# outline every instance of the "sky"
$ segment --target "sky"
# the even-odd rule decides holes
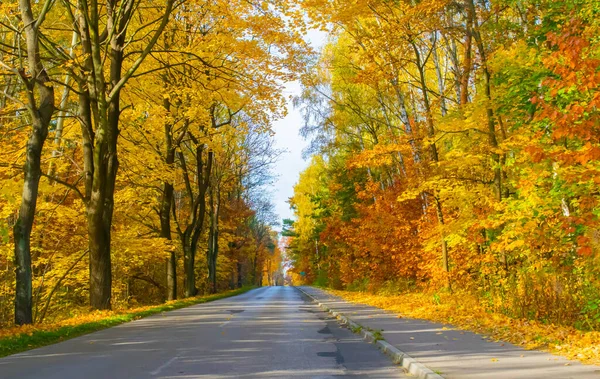
[[[285,94],[288,99],[288,115],[274,124],[275,138],[275,144],[277,149],[281,149],[285,151],[276,164],[274,168],[277,179],[274,185],[274,199],[275,208],[280,220],[287,218],[293,218],[293,213],[289,208],[288,199],[293,196],[293,188],[298,179],[299,175],[307,166],[309,161],[302,159],[302,151],[309,143],[300,136],[299,132],[304,123],[299,109],[295,109],[289,96],[297,96],[301,94],[301,86],[299,82],[291,82],[285,84]],[[305,38],[317,52],[324,44],[327,37],[325,33],[314,30],[308,33]]]

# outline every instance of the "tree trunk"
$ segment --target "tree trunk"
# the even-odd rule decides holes
[[[435,132],[432,112],[428,94],[428,91],[425,74],[425,66],[426,62],[422,62],[420,53],[416,44],[412,43],[416,58],[417,67],[419,72],[421,90],[423,94],[423,98],[426,115],[427,127],[427,131],[428,137],[433,141],[430,141],[430,152],[431,160],[436,163],[439,162],[439,157],[436,145],[434,140]],[[447,242],[444,233],[442,233],[441,238],[442,260],[444,270],[449,276],[449,258]],[[434,194],[434,199],[436,203],[436,212],[439,224],[443,227],[444,223],[443,209],[438,198]],[[451,289],[451,284],[448,276],[448,288]]]
[[[55,161],[60,155],[61,152],[62,136],[65,120],[68,112],[66,110],[68,103],[69,92],[70,92],[69,86],[72,74],[68,73],[65,76],[65,86],[63,90],[59,107],[60,111],[57,118],[56,126],[54,136],[54,148],[52,152],[52,159],[49,164],[48,173],[50,177],[54,176],[56,168]],[[78,38],[78,34],[75,30],[72,36],[71,47],[69,53],[71,60],[74,56],[74,48],[77,43]]]
[[[217,185],[214,190],[216,193],[216,201],[215,198],[215,194],[211,190],[210,197],[210,224],[207,257],[207,264],[209,271],[210,293],[217,293],[217,266],[218,250],[219,248],[218,243],[219,231],[218,224],[219,220],[220,196]]]
[[[473,31],[472,33],[475,39],[481,61],[483,71],[485,94],[488,102],[486,107],[486,111],[488,123],[488,138],[490,146],[492,150],[491,154],[494,165],[494,184],[498,201],[501,201],[503,196],[502,183],[502,172],[500,155],[497,151],[499,145],[498,145],[494,115],[494,111],[491,104],[492,100],[491,87],[491,74],[487,65],[487,57],[479,28],[479,23],[477,20],[475,6],[473,0],[468,0],[468,4],[473,20]]]
[[[184,293],[185,297],[192,297],[197,294],[197,290],[195,284],[195,251],[196,249],[189,245],[184,247],[184,269],[185,273],[184,282]]]
[[[488,124],[488,140],[492,151],[491,155],[493,163],[494,180],[494,184],[497,200],[501,202],[503,198],[503,178],[505,175],[502,171],[502,163],[507,157],[501,158],[499,152],[497,151],[499,146],[496,134],[496,125],[494,111],[492,107],[491,76],[487,63],[487,57],[480,31],[479,24],[476,14],[476,9],[473,0],[468,0],[468,4],[470,12],[473,16],[473,35],[475,39],[482,65],[484,77],[484,83],[485,93],[487,100],[486,112]],[[508,262],[508,258],[506,252],[502,250],[501,255],[502,264],[508,273]]]
[[[111,265],[110,242],[111,237],[110,230],[110,225],[105,225],[103,217],[104,211],[101,202],[103,198],[92,192],[92,200],[88,209],[88,230],[90,257],[90,306],[94,309],[102,310],[111,309],[111,292],[112,280]]]
[[[165,182],[163,186],[163,197],[161,201],[160,219],[161,223],[161,231],[160,236],[170,241],[171,239],[170,214],[173,198],[173,185],[167,182]],[[177,299],[177,287],[176,264],[177,260],[175,251],[171,251],[168,259],[167,257],[167,298],[169,301]]]
[[[190,198],[194,199],[191,209],[190,221],[184,232],[179,234],[182,242],[184,254],[184,293],[186,297],[196,296],[197,292],[195,281],[195,260],[198,242],[204,230],[204,222],[206,210],[206,194],[209,187],[213,161],[213,152],[209,151],[207,155],[206,167],[204,169],[203,156],[204,145],[199,144],[196,150],[196,154],[197,166],[196,173],[198,185],[198,192],[195,197],[192,192],[185,159],[182,153],[179,153],[179,157],[186,180],[186,185]]]
[[[122,74],[122,66],[130,22],[136,9],[136,2],[132,0],[122,2],[108,1],[102,6],[96,1],[77,0],[79,36],[81,40],[82,49],[86,56],[84,78],[80,78],[80,86],[84,86],[85,90],[81,92],[80,116],[84,145],[84,150],[87,218],[90,256],[90,306],[95,309],[110,309],[112,281],[111,268],[111,229],[114,206],[114,193],[118,168],[117,143],[119,131],[120,103],[120,93],[127,80],[132,77],[156,43],[166,26],[173,7],[174,0],[167,0],[160,21],[151,38],[126,72]],[[105,34],[100,32],[105,21]]]
[[[176,267],[177,263],[176,252],[172,251],[167,261],[167,299],[170,301],[177,299],[177,269]]]
[[[48,124],[42,125],[41,120],[34,120],[33,131],[27,144],[26,161],[24,171],[25,175],[22,196],[22,200],[19,211],[19,215],[14,228],[16,288],[15,299],[15,321],[17,325],[29,324],[33,322],[32,315],[32,279],[30,241],[35,214],[39,184],[41,173],[41,151],[48,132]]]
[[[215,223],[214,240],[212,261],[213,273],[213,278],[212,287],[213,293],[217,293],[217,262],[219,251],[219,223],[220,203],[220,199],[219,201],[220,196],[217,191],[217,197],[215,215]]]
[[[433,140],[435,136],[435,131],[433,118],[429,96],[425,74],[425,69],[426,61],[422,62],[421,54],[417,46],[414,42],[411,42],[415,55],[417,68],[419,72],[420,85],[423,98],[423,104],[425,108],[425,112],[428,138],[431,139],[429,148],[430,150],[430,157],[433,162],[438,162],[439,160],[437,148],[435,141]]]
[[[447,282],[448,289],[452,292],[452,284],[449,275],[450,271],[449,262],[448,245],[444,234],[443,232],[441,237],[442,255],[442,265],[444,272],[448,275]],[[435,199],[436,205],[436,211],[439,223],[443,226],[445,224],[441,204],[437,198]]]
[[[93,163],[94,169],[92,182],[91,195],[87,208],[88,218],[88,230],[90,254],[90,305],[95,309],[111,309],[112,274],[111,269],[111,230],[114,207],[114,195],[118,168],[117,145],[119,131],[120,103],[120,83],[122,76],[123,50],[126,36],[126,26],[123,22],[129,18],[131,9],[125,11],[129,14],[123,15],[120,23],[116,24],[113,6],[107,8],[107,27],[110,37],[109,56],[110,60],[109,73],[109,83],[105,83],[104,71],[98,22],[98,11],[96,2],[92,2],[91,33],[95,91],[97,103],[96,117],[97,129],[93,154]],[[107,89],[116,89],[112,96],[107,96]]]
[[[432,54],[436,73],[438,84],[438,89],[440,97],[440,108],[442,117],[447,115],[447,107],[446,102],[444,80],[444,76],[442,73],[441,66],[438,55],[437,48],[437,42],[436,33],[432,37]]]
[[[215,293],[216,275],[216,268],[213,264],[214,260],[213,259],[215,247],[215,226],[214,195],[212,190],[209,196],[209,220],[210,222],[208,236],[208,243],[206,256],[208,272],[209,276],[209,293]]]
[[[466,18],[464,48],[464,55],[460,81],[460,104],[464,105],[468,103],[469,93],[469,81],[472,64],[472,28],[474,16],[471,8],[467,3]]]
[[[30,0],[19,0],[19,6],[24,25],[28,63],[32,79],[28,79],[24,74],[21,78],[26,86],[29,112],[32,120],[32,132],[27,143],[26,152],[26,160],[24,168],[24,181],[19,215],[14,227],[14,241],[16,289],[15,298],[15,324],[20,325],[32,323],[32,283],[31,254],[30,247],[32,230],[35,216],[38,192],[41,175],[41,155],[44,143],[48,134],[48,128],[54,109],[54,90],[52,86],[48,86],[50,79],[42,64],[39,49],[39,25],[35,25],[39,21],[33,18]],[[36,91],[38,99],[36,102]]]
[[[257,250],[255,253],[255,255],[251,262],[252,266],[252,283],[255,285],[257,285],[258,281],[257,280],[257,262],[258,256],[257,258],[258,252]]]
[[[160,215],[160,219],[161,227],[160,236],[170,241],[172,240],[171,231],[171,211],[174,193],[174,186],[166,179],[163,183],[163,195],[161,200]],[[177,260],[175,251],[171,251],[169,258],[167,258],[167,298],[169,301],[177,299],[177,285],[176,266]],[[165,134],[166,150],[165,163],[170,166],[174,165],[175,157],[175,151],[173,145],[172,127],[169,123],[165,123]],[[165,99],[163,104],[168,113],[170,110],[170,103],[168,99]]]
[[[100,124],[96,137],[96,141],[93,152],[93,159],[94,169],[91,196],[87,209],[88,217],[88,229],[90,256],[90,305],[95,309],[111,309],[111,291],[112,285],[111,262],[111,230],[114,207],[114,195],[118,165],[117,151],[118,121],[120,112],[119,103],[119,94],[116,94],[108,105],[107,118],[100,118],[104,125]],[[117,68],[113,67],[115,63],[111,66],[111,72],[120,70],[120,61]],[[113,51],[113,54],[121,54]]]

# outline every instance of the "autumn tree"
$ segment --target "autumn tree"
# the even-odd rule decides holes
[[[308,283],[326,277],[328,285],[370,289],[392,286],[405,290],[438,290],[443,288],[474,293],[489,301],[490,308],[518,317],[539,317],[581,325],[589,316],[572,316],[594,313],[593,276],[597,246],[592,235],[597,230],[596,191],[590,188],[592,168],[596,153],[592,108],[596,94],[593,70],[597,69],[597,47],[590,33],[598,27],[590,17],[598,8],[584,0],[576,4],[493,2],[402,1],[343,4],[337,1],[302,1],[315,23],[330,30],[335,36],[323,50],[320,59],[303,75],[304,92],[297,102],[305,114],[304,135],[313,141],[310,152],[319,156],[301,177],[292,200],[296,215],[292,251],[295,272],[305,272]],[[302,241],[317,240],[324,248],[311,248]],[[302,227],[311,224],[323,225],[320,229]]]
[[[37,202],[39,184],[42,172],[41,161],[42,151],[55,108],[54,87],[51,82],[47,64],[43,59],[40,46],[45,24],[45,20],[53,5],[50,1],[35,5],[27,0],[18,2],[19,19],[10,16],[15,10],[9,5],[3,6],[7,12],[4,16],[3,33],[13,35],[9,44],[3,44],[4,48],[9,47],[8,51],[3,51],[3,58],[9,58],[9,61],[0,61],[1,69],[15,78],[10,81],[19,81],[12,87],[10,82],[5,87],[3,103],[8,99],[23,105],[28,115],[27,123],[32,126],[26,146],[26,157],[23,169],[24,177],[20,209],[13,229],[14,241],[14,252],[16,268],[15,323],[20,325],[33,323],[32,308],[31,238]],[[24,41],[20,40],[22,28]],[[24,42],[24,53],[20,52]]]
[[[295,78],[307,48],[301,37],[302,15],[294,3],[273,0],[257,4],[244,1],[170,1],[160,4],[142,1],[86,2],[49,2],[32,5],[32,11],[40,21],[39,58],[49,78],[35,81],[23,62],[24,73],[19,73],[20,62],[32,58],[24,49],[27,40],[19,38],[20,17],[16,4],[3,4],[2,61],[14,71],[3,68],[0,165],[0,200],[1,324],[7,324],[11,313],[5,310],[15,294],[10,278],[14,262],[7,252],[13,248],[11,229],[15,224],[20,197],[15,194],[26,162],[22,140],[29,138],[26,82],[39,107],[39,85],[56,92],[51,101],[58,109],[46,125],[53,142],[40,149],[40,184],[37,208],[32,211],[37,218],[31,229],[31,286],[32,321],[50,322],[87,311],[88,304],[97,309],[123,308],[191,295],[257,282],[270,242],[259,237],[260,253],[249,247],[256,245],[251,225],[259,209],[248,194],[269,181],[269,168],[277,154],[273,153],[271,124],[285,114],[282,82]],[[266,234],[273,234],[267,224]]]

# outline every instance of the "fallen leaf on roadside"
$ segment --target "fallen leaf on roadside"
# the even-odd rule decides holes
[[[431,326],[426,320],[451,324],[446,327],[457,331],[462,335],[466,335],[470,331],[477,333],[482,340],[500,340],[499,345],[503,343],[519,345],[529,350],[538,349],[560,354],[569,359],[576,359],[589,363],[600,364],[600,331],[581,331],[569,326],[546,324],[540,321],[513,319],[505,315],[491,311],[484,306],[480,299],[467,293],[453,294],[440,294],[440,304],[431,305],[431,293],[405,293],[400,296],[386,296],[359,292],[341,291],[331,291],[354,303],[371,305],[401,315],[404,320],[398,322],[407,323],[420,323]],[[434,327],[434,333],[442,329]]]

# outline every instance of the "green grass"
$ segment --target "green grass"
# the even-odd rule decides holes
[[[144,310],[136,312],[123,313],[108,317],[99,321],[88,322],[73,326],[65,326],[52,330],[43,330],[35,331],[30,334],[25,333],[10,337],[0,339],[0,357],[48,345],[104,329],[135,320],[164,312],[183,308],[198,304],[209,302],[242,294],[256,287],[244,287],[244,288],[211,295],[180,300],[172,303],[160,305]]]
[[[372,333],[374,340],[374,342],[381,341],[385,340],[382,334],[382,331],[378,330],[374,330],[370,332]]]

